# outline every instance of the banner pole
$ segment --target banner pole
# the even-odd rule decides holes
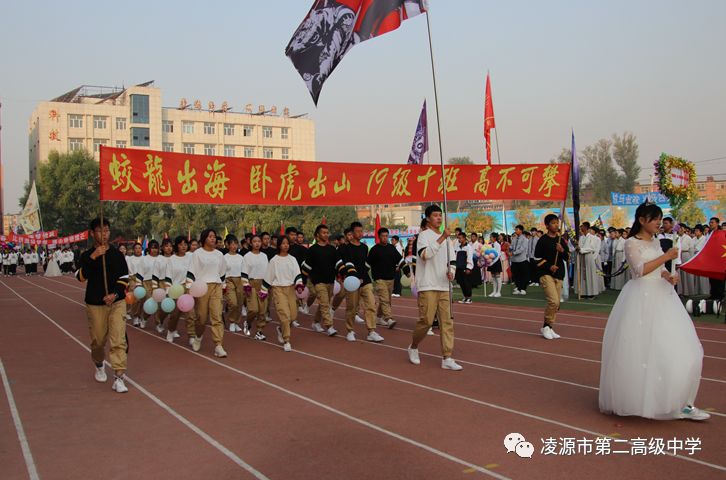
[[[443,201],[443,219],[444,229],[446,229],[448,224],[447,215],[448,215],[447,200],[447,185],[446,174],[444,165],[440,119],[440,115],[437,88],[432,43],[432,39],[429,16],[429,12],[427,9],[426,16],[429,48],[434,91],[437,126],[438,141],[442,179]],[[453,291],[451,281],[449,281],[449,292],[450,314],[451,319],[453,320]],[[449,239],[445,239],[447,251],[447,272],[449,267],[449,263],[451,256]]]

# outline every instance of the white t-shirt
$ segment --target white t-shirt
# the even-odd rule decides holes
[[[224,258],[226,266],[226,278],[240,278],[242,274],[245,264],[245,260],[243,256],[239,254],[224,254]]]
[[[443,291],[448,292],[450,283],[447,277],[447,273],[455,273],[455,263],[454,248],[449,239],[441,243],[437,243],[440,236],[440,234],[430,229],[427,229],[419,234],[417,243],[416,284],[418,291]]]
[[[203,248],[199,248],[193,254],[189,270],[193,277],[193,280],[200,280],[206,283],[216,283],[220,284],[224,282],[227,268],[224,256],[219,250],[208,251]]]
[[[270,260],[264,277],[263,286],[263,291],[272,286],[282,287],[285,286],[291,286],[298,283],[302,285],[302,277],[300,268],[294,256],[288,254],[285,257],[277,255]]]
[[[173,255],[170,259],[168,264],[167,277],[171,279],[172,286],[178,284],[183,286],[186,281],[188,271],[191,264],[192,256],[188,255],[181,257],[177,255]]]
[[[150,255],[146,255],[141,257],[136,273],[141,276],[143,281],[151,281],[155,270],[155,265],[158,258],[160,258],[159,256],[153,257]]]
[[[244,265],[242,270],[243,274],[243,278],[250,279],[264,279],[266,274],[269,261],[268,260],[267,255],[261,252],[257,254],[249,252],[244,255]]]

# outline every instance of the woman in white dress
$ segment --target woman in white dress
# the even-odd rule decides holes
[[[664,267],[665,262],[677,258],[678,248],[672,248],[664,254],[656,237],[662,218],[662,210],[656,204],[642,204],[637,208],[635,222],[625,246],[625,255],[632,271],[632,280],[625,285],[610,313],[603,339],[599,398],[599,407],[602,412],[625,416],[631,415],[660,420],[677,419],[704,420],[710,418],[709,414],[693,406],[701,378],[703,350],[691,320],[673,287],[679,276],[672,276]]]
[[[44,276],[47,277],[52,277],[63,276],[57,260],[58,256],[56,251],[49,258],[48,263],[45,269]]]

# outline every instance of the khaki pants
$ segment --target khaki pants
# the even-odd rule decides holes
[[[369,283],[361,286],[356,292],[346,292],[346,327],[349,332],[354,330],[354,318],[358,311],[359,304],[362,300],[364,311],[364,316],[367,328],[370,331],[375,330],[376,326],[376,312],[375,299],[373,291],[373,285]]]
[[[91,356],[96,365],[103,363],[105,356],[105,346],[108,339],[110,345],[109,358],[113,371],[124,372],[127,367],[127,361],[126,324],[123,317],[125,310],[125,302],[117,301],[110,306],[86,305],[87,316],[91,341]]]
[[[542,275],[539,282],[544,291],[547,303],[545,307],[544,316],[545,323],[550,326],[554,325],[556,318],[556,314],[560,307],[560,301],[563,283],[564,282],[549,275]]]
[[[392,319],[391,302],[391,297],[393,290],[394,280],[375,280],[375,291],[378,302],[377,316],[381,317],[385,320]]]
[[[230,277],[226,279],[226,285],[225,300],[227,303],[227,318],[230,323],[238,324],[240,319],[242,302],[244,295],[242,287],[242,282],[240,277]]]
[[[208,318],[211,324],[212,339],[215,345],[222,345],[224,330],[224,324],[222,318],[222,286],[218,283],[208,283],[208,291],[204,296],[196,299],[195,308],[196,312],[195,333],[197,337],[201,337],[204,332]]]
[[[262,279],[250,279],[249,282],[252,287],[252,290],[247,298],[247,320],[250,326],[256,324],[258,332],[259,331],[263,330],[267,323],[266,316],[268,305],[268,299],[263,300],[259,298],[258,294],[261,290],[262,286]]]
[[[297,307],[297,300],[294,286],[280,287],[271,287],[272,300],[276,310],[278,318],[280,322],[283,338],[285,342],[289,342],[291,334],[291,330],[290,326],[292,322],[296,320],[298,312]]]
[[[413,333],[413,345],[418,346],[421,341],[426,338],[428,330],[432,325],[435,316],[438,316],[440,327],[440,335],[442,354],[444,358],[450,357],[453,353],[454,339],[454,333],[453,320],[451,319],[450,308],[449,292],[445,291],[425,291],[418,293],[418,301],[419,317]]]
[[[313,286],[314,291],[318,301],[318,308],[313,318],[313,323],[322,323],[325,328],[331,327],[333,323],[332,317],[330,313],[330,302],[333,291],[333,284],[320,283]]]

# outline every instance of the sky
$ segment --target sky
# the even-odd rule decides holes
[[[283,51],[313,0],[167,1],[127,1],[115,4],[93,1],[40,2],[7,2],[0,17],[0,89],[5,212],[15,212],[28,172],[28,121],[35,105],[81,85],[128,86],[151,80],[161,89],[164,106],[176,106],[180,98],[225,101],[240,110],[247,103],[289,107],[293,115],[307,113],[316,123],[317,158],[325,162],[402,163],[406,162],[423,100],[427,99],[432,162],[439,162],[434,95],[425,16],[408,19],[400,29],[353,47],[326,82],[316,109],[304,84]],[[698,175],[726,174],[726,19],[726,0],[675,1],[671,0],[543,1],[430,0],[430,16],[444,159],[465,155],[478,163],[484,161],[483,104],[486,72],[490,71],[501,163],[545,163],[570,144],[570,130],[574,129],[579,150],[601,138],[629,130],[637,136],[640,147],[641,180],[649,178],[653,161],[664,151],[696,162]]]

